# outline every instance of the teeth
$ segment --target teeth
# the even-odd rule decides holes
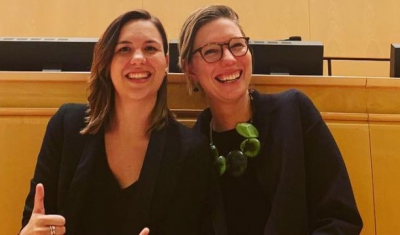
[[[219,80],[226,82],[230,82],[236,80],[240,75],[240,73],[238,72],[236,72],[232,74],[219,77]]]
[[[129,73],[128,76],[129,78],[134,79],[140,79],[148,77],[150,73],[146,72],[141,72],[143,73]]]

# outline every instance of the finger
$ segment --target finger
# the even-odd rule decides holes
[[[149,235],[149,231],[150,233],[149,228],[144,228],[140,233],[139,235]]]
[[[44,188],[43,184],[40,183],[36,185],[36,189],[35,193],[34,204],[33,213],[45,214],[44,199]]]
[[[64,217],[61,215],[55,214],[51,214],[53,215],[45,215],[45,217],[40,217],[43,219],[43,223],[40,224],[46,226],[52,225],[57,226],[64,226],[66,222],[65,217]]]
[[[66,227],[64,226],[56,226],[56,234],[66,234]]]
[[[66,229],[65,226],[54,226],[54,233],[58,235],[60,234],[64,234],[66,233]],[[49,225],[48,228],[47,227],[46,232],[50,231],[50,235],[51,233],[51,229]]]
[[[50,215],[35,214],[36,222],[35,224],[40,227],[47,227],[47,228],[52,225],[53,226],[65,226],[66,222],[65,218],[61,215],[54,214]]]

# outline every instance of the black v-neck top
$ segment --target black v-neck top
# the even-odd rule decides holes
[[[248,165],[244,174],[239,177],[233,177],[226,171],[220,178],[220,184],[225,208],[228,231],[228,235],[244,235],[253,234],[251,235],[263,234],[265,226],[270,210],[270,206],[266,196],[257,178],[256,171],[257,157],[252,158],[248,158]],[[223,132],[217,132],[213,131],[213,142],[217,147],[219,154],[226,157],[229,152],[233,150],[240,150],[240,144],[244,139],[235,129]]]
[[[145,226],[145,225],[141,218],[137,218],[134,208],[137,203],[140,203],[137,197],[137,181],[128,187],[123,189],[119,185],[109,166],[105,152],[104,141],[103,142],[102,151],[99,151],[99,154],[96,159],[90,175],[90,183],[88,184],[87,195],[82,208],[81,219],[77,234],[81,235],[94,234],[98,235],[131,234],[138,234]]]

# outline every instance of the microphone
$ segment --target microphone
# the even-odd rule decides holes
[[[302,40],[301,36],[290,36],[289,38],[281,40],[284,41],[302,41]]]

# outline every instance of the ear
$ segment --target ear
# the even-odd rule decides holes
[[[166,62],[166,66],[165,70],[167,74],[169,71],[169,57],[168,53],[165,57]]]
[[[188,63],[185,62],[184,64],[185,70],[187,73],[190,79],[197,83],[198,82],[198,78],[197,77],[194,69],[192,65]]]

